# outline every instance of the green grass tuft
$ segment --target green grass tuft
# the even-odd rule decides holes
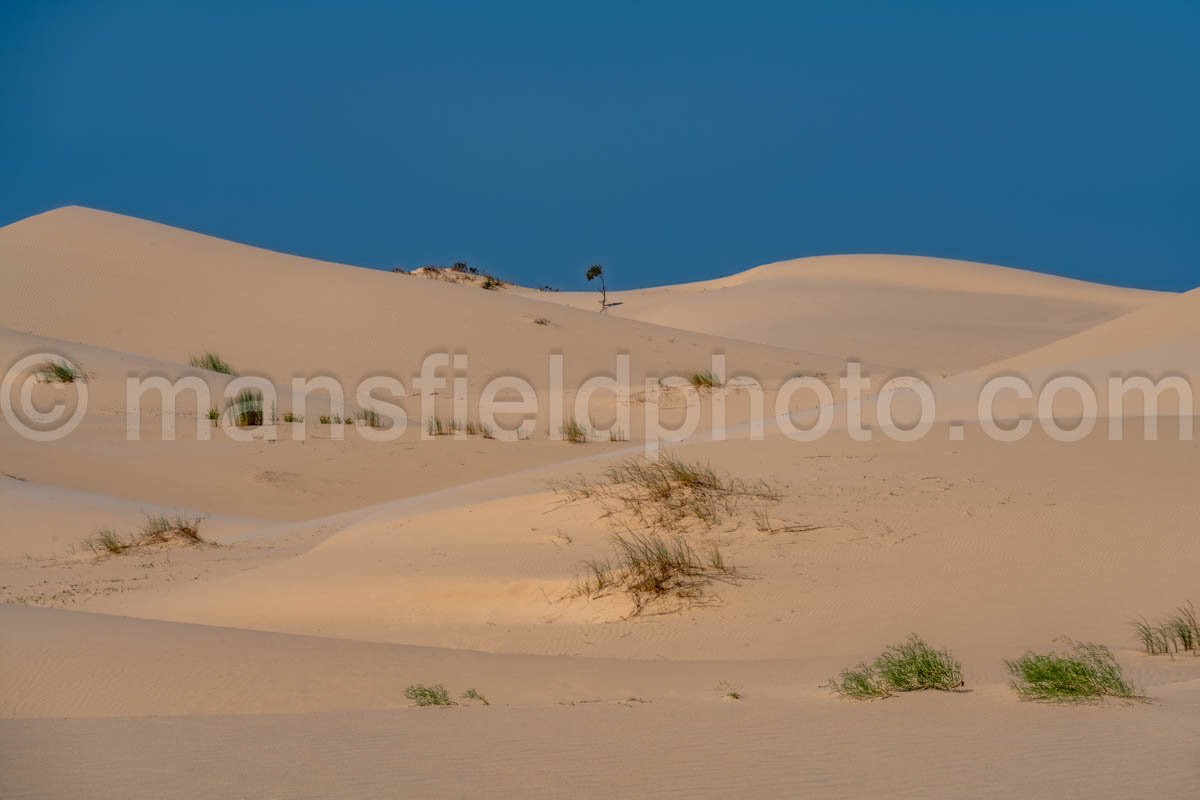
[[[72,383],[84,381],[86,377],[83,371],[63,359],[62,361],[44,361],[37,368],[37,376],[46,383]]]
[[[194,355],[190,356],[190,364],[192,367],[228,375],[235,375],[233,368],[218,355],[211,352],[206,352],[200,355]]]
[[[462,695],[462,699],[469,700],[481,703],[483,705],[490,705],[490,703],[486,697],[473,688],[468,688]]]
[[[935,650],[917,635],[913,634],[903,644],[890,646],[875,660],[875,668],[887,686],[896,691],[942,690],[947,691],[959,688],[963,685],[961,664],[954,659],[948,650]]]
[[[1028,652],[1017,659],[1004,662],[1014,678],[1010,685],[1023,699],[1062,702],[1094,701],[1105,697],[1136,698],[1134,686],[1124,678],[1121,667],[1106,646],[1089,643],[1075,643],[1068,640],[1071,650],[1063,655],[1057,652],[1041,653]]]
[[[231,421],[238,427],[258,427],[264,425],[264,404],[262,392],[256,389],[247,388],[239,392],[236,397],[229,399],[226,404],[226,411],[230,416]]]
[[[871,699],[889,697],[891,693],[872,664],[861,663],[856,667],[852,669],[843,669],[837,678],[831,680],[830,685],[834,692],[840,695],[854,699]]]
[[[833,690],[841,695],[857,699],[866,699],[890,696],[894,692],[904,692],[930,690],[953,691],[963,687],[962,667],[947,650],[936,650],[915,634],[911,634],[903,644],[889,646],[870,664],[861,663],[855,669],[845,669],[830,683]]]
[[[405,697],[414,704],[421,707],[436,706],[450,706],[455,704],[450,698],[446,689],[440,684],[429,686],[414,684],[404,690]]]
[[[1200,655],[1200,619],[1193,604],[1190,602],[1185,605],[1178,607],[1175,612],[1153,623],[1141,618],[1133,622],[1135,632],[1143,648],[1149,655],[1174,654],[1184,652],[1191,652],[1196,655]]]
[[[687,380],[694,387],[698,389],[706,388],[711,389],[720,388],[723,384],[715,374],[710,370],[688,373]]]

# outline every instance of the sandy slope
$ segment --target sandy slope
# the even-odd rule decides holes
[[[566,385],[575,385],[599,368],[611,370],[616,352],[630,352],[635,376],[706,368],[712,351],[726,351],[731,363],[758,374],[775,375],[798,367],[817,371],[837,368],[838,358],[805,356],[806,348],[764,348],[566,308],[548,311],[545,304],[510,294],[279,254],[137,219],[71,206],[0,227],[0,270],[8,289],[0,298],[0,320],[9,329],[180,363],[204,349],[217,352],[241,372],[286,380],[295,375],[331,374],[349,382],[368,374],[391,373],[408,383],[428,352],[455,352],[469,356],[468,376],[481,379],[500,373],[521,374],[538,388],[547,386],[547,354],[556,349],[564,353]],[[538,317],[549,317],[550,325],[532,324]]]
[[[874,257],[810,259],[759,268],[721,281],[630,293],[611,314],[545,304],[588,299],[505,292],[311,262],[102,212],[65,208],[0,229],[0,271],[15,290],[0,299],[0,361],[47,349],[83,362],[93,403],[81,429],[59,444],[32,444],[0,425],[0,695],[0,793],[7,797],[645,796],[1046,797],[1185,796],[1200,784],[1200,659],[1148,657],[1135,651],[1128,621],[1195,599],[1196,443],[1178,440],[1179,419],[1162,418],[1159,441],[1106,441],[1103,428],[1069,446],[1039,433],[1018,444],[993,443],[972,423],[971,391],[997,371],[1044,377],[1065,369],[1098,380],[1115,371],[1191,371],[1200,329],[1196,294],[1161,296],[958,262]],[[227,379],[183,366],[202,347],[279,381],[314,368],[352,377],[387,368],[408,378],[424,353],[444,346],[470,352],[472,380],[515,368],[544,393],[544,356],[557,348],[568,356],[567,386],[609,369],[616,350],[630,351],[638,374],[701,369],[714,348],[734,366],[779,380],[798,371],[834,373],[839,355],[857,353],[875,362],[962,373],[937,384],[941,421],[921,443],[853,442],[842,431],[809,445],[778,437],[683,444],[676,455],[780,486],[782,502],[745,505],[711,531],[688,534],[716,542],[740,574],[684,607],[659,606],[638,617],[620,595],[588,601],[571,595],[581,561],[606,554],[612,529],[593,504],[560,505],[547,482],[578,472],[593,477],[639,443],[530,441],[420,440],[415,431],[393,444],[332,440],[309,419],[303,443],[287,432],[243,443],[195,440],[196,407],[180,410],[181,442],[156,441],[162,410],[152,401],[136,424],[146,441],[126,442],[122,385],[127,374],[200,375],[218,391]],[[1107,643],[1153,703],[1058,709],[1019,702],[1008,689],[1002,661],[1065,635]],[[956,652],[972,691],[858,704],[833,698],[822,684],[841,667],[868,658],[913,630]],[[202,512],[210,547],[160,546],[108,559],[77,551],[78,538],[104,524],[131,531],[144,511]],[[404,709],[403,687],[416,682],[480,688],[494,704],[439,710]],[[38,386],[41,404],[62,398],[62,387]]]
[[[688,330],[851,357],[921,371],[931,378],[986,364],[1035,348],[1169,297],[1161,293],[1104,286],[1021,270],[960,261],[892,255],[817,256],[766,265],[713,281],[611,293],[612,315]],[[540,299],[586,309],[597,308],[597,293],[536,293]]]

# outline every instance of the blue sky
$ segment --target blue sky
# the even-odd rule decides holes
[[[0,224],[67,203],[100,207],[288,252],[383,268],[465,260],[525,284],[582,288],[587,264],[602,262],[613,286],[630,287],[715,277],[774,260],[827,253],[899,252],[971,259],[1126,285],[1183,290],[1200,284],[1200,3],[1019,2],[710,4],[628,3],[100,3],[9,0],[0,11]]]

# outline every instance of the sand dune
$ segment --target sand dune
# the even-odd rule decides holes
[[[1110,287],[1020,270],[968,262],[906,256],[860,255],[811,257],[765,265],[729,277],[704,282],[612,293],[610,314],[676,328],[837,355],[924,372],[932,378],[993,362],[1046,344],[1170,297],[1163,293]],[[597,293],[537,293],[537,298],[585,309],[597,307]]]
[[[1069,445],[1038,430],[1018,444],[992,442],[975,423],[978,387],[995,374],[1024,374],[1036,385],[1065,372],[1101,385],[1111,374],[1192,375],[1200,346],[1200,294],[1172,295],[1108,287],[980,264],[890,256],[823,257],[771,264],[716,281],[619,293],[609,314],[597,314],[594,295],[501,291],[301,259],[104,212],[68,207],[0,228],[0,363],[48,351],[83,365],[90,404],[79,430],[57,443],[35,443],[0,423],[0,793],[7,797],[730,796],[919,797],[1187,795],[1200,781],[1200,660],[1140,653],[1128,623],[1195,599],[1195,442],[1181,439],[1177,405],[1160,407],[1159,440],[1109,441],[1105,425]],[[861,356],[875,378],[916,369],[935,379],[938,421],[920,442],[848,437],[842,391],[832,395],[840,423],[820,442],[747,438],[748,401],[730,388],[701,392],[703,418],[728,398],[730,437],[713,442],[707,421],[673,455],[779,491],[779,501],[748,491],[684,535],[698,547],[716,546],[733,571],[691,594],[638,609],[619,590],[588,599],[576,590],[587,561],[608,557],[615,533],[640,529],[589,498],[565,505],[552,483],[577,474],[595,482],[618,460],[638,457],[645,425],[634,422],[627,441],[558,442],[544,422],[526,442],[420,437],[421,407],[412,386],[399,402],[418,424],[393,443],[371,442],[353,427],[337,442],[314,404],[300,429],[249,428],[248,442],[204,438],[207,409],[193,401],[176,408],[177,442],[157,436],[167,411],[155,395],[131,418],[123,391],[128,376],[200,377],[218,399],[230,378],[186,365],[197,351],[216,350],[242,372],[269,377],[284,398],[292,375],[326,373],[347,381],[382,371],[409,380],[429,351],[467,352],[472,390],[500,372],[525,376],[548,403],[547,355],[562,352],[567,393],[629,353],[634,379],[705,369],[714,351],[770,388],[799,373],[835,384],[845,356]],[[1107,644],[1150,703],[1057,707],[1022,702],[1010,691],[1003,661],[1066,636]],[[962,660],[967,693],[921,693],[865,704],[833,697],[827,679],[915,631]],[[108,557],[80,549],[80,540],[103,525],[134,532],[146,513],[203,515],[204,545],[160,543]],[[493,701],[447,709],[408,709],[405,686],[442,682],[456,694],[475,686]],[[40,409],[73,396],[68,387],[41,383],[30,390]],[[457,388],[444,390],[434,411],[452,415]],[[587,409],[598,421],[616,410],[603,396]],[[1001,414],[1034,414],[1027,403],[1004,400]],[[686,410],[654,386],[672,415]]]

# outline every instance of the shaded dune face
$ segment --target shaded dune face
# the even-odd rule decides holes
[[[0,228],[0,363],[38,352],[61,353],[84,366],[90,403],[82,426],[62,442],[33,443],[0,422],[0,737],[0,795],[110,797],[624,795],[873,797],[906,793],[937,797],[1073,794],[1186,796],[1200,780],[1193,749],[1200,722],[1200,659],[1142,654],[1128,621],[1166,613],[1195,596],[1196,451],[1170,404],[1160,407],[1159,440],[1109,441],[1105,424],[1070,445],[1040,431],[1010,445],[983,436],[972,414],[980,385],[998,373],[1082,376],[1099,385],[1113,373],[1193,374],[1200,350],[1200,293],[1174,295],[1102,286],[989,265],[903,256],[825,256],[770,264],[718,280],[609,294],[619,305],[598,314],[594,294],[550,293],[385,273],[284,255],[105,212],[67,207]],[[562,352],[568,393],[629,353],[635,378],[704,371],[712,353],[769,384],[800,373],[836,379],[848,357],[861,358],[873,375],[917,372],[930,380],[940,408],[930,434],[917,442],[853,440],[842,426],[815,443],[775,436],[712,441],[707,427],[667,452],[676,468],[666,483],[636,484],[644,424],[635,421],[624,439],[568,444],[542,424],[527,441],[504,443],[480,435],[421,438],[424,411],[411,380],[428,352],[467,353],[471,392],[502,371],[524,376],[548,404],[547,356]],[[393,443],[373,443],[354,429],[335,442],[318,403],[308,410],[304,436],[251,434],[246,442],[200,436],[210,409],[185,401],[177,408],[178,442],[156,436],[167,409],[148,398],[129,442],[124,380],[131,375],[198,376],[218,397],[232,377],[188,365],[205,351],[284,390],[294,375],[331,374],[351,382],[380,371],[403,378],[411,430]],[[1106,645],[1149,704],[1052,707],[1020,701],[1004,661],[1055,647],[1061,635]],[[880,703],[834,698],[828,680],[916,632],[960,661],[966,692],[909,692]],[[80,546],[101,529],[128,543],[153,519],[200,518],[197,540],[161,537],[115,553]],[[631,566],[620,542],[663,543],[693,573],[674,583]],[[444,686],[455,709],[409,709],[405,688]],[[442,387],[432,413],[452,421],[457,387]],[[39,383],[34,398],[44,406],[69,393],[69,386]],[[612,396],[599,394],[587,411],[596,424],[614,412]],[[749,407],[730,397],[731,421],[745,421]],[[1005,401],[1003,414],[1036,414],[1028,404]],[[718,390],[700,392],[706,416]]]

